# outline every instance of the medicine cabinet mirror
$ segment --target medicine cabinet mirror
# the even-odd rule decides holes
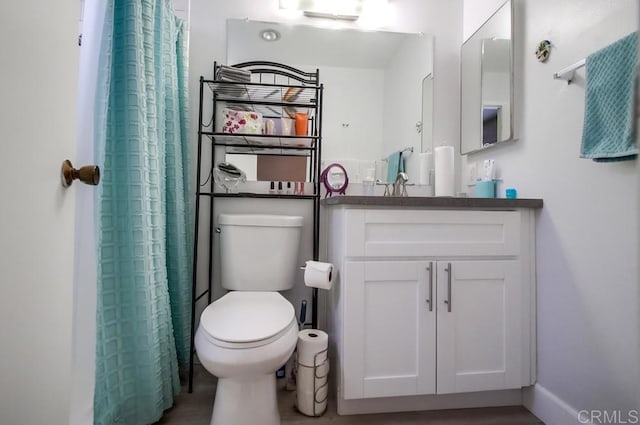
[[[322,120],[322,158],[323,168],[334,162],[340,163],[348,169],[350,178],[356,184],[365,174],[352,168],[363,161],[379,161],[394,151],[413,145],[415,152],[432,150],[433,77],[433,36],[424,34],[325,28],[308,25],[296,25],[231,18],[227,23],[227,64],[231,65],[247,61],[263,60],[287,64],[305,71],[319,70],[320,80],[324,85]],[[248,180],[266,180],[260,155],[226,154],[225,161],[233,163],[246,172]],[[279,36],[276,41],[267,42],[259,35],[269,30],[277,32]],[[306,162],[286,168],[309,170]],[[295,180],[282,176],[280,180]],[[283,163],[276,168],[283,170]]]
[[[514,140],[513,83],[513,47],[512,2],[510,0],[504,3],[461,47],[461,153],[466,154],[489,148],[503,142]]]

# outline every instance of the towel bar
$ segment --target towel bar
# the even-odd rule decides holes
[[[553,74],[553,78],[556,79],[566,80],[569,85],[571,83],[575,75],[575,71],[585,66],[586,64],[586,59],[581,59],[581,60]]]
[[[407,147],[403,149],[400,151],[404,154],[406,152],[412,153],[414,152],[414,148],[412,147]],[[388,161],[388,158],[382,158],[381,161],[386,162]]]

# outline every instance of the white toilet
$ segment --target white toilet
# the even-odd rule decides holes
[[[294,285],[303,217],[293,216],[220,214],[219,219],[221,260],[219,264],[222,286],[231,291],[207,307],[203,312],[195,337],[195,345],[200,362],[212,374],[218,377],[218,381],[211,425],[280,425],[276,396],[275,373],[290,357],[295,347],[299,331],[294,308],[278,291],[290,289]]]

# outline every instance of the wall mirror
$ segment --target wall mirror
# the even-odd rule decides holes
[[[461,153],[466,154],[489,148],[499,143],[514,140],[513,83],[512,2],[510,0],[504,3],[461,47]]]
[[[311,26],[233,19],[227,20],[227,54],[226,63],[231,65],[247,61],[263,60],[282,63],[307,71],[320,70],[320,81],[324,84],[322,122],[322,162],[325,166],[337,162],[345,166],[351,182],[358,183],[369,169],[392,152],[410,146],[417,152],[432,149],[433,73],[433,37],[429,35],[348,29],[334,29]],[[226,152],[225,161],[233,163],[245,171],[249,181],[268,180],[264,171],[265,155],[243,155]],[[290,157],[278,163],[278,169],[308,170],[305,160],[295,165]],[[261,35],[266,31],[278,34],[276,41],[266,41]],[[284,175],[280,180],[293,180]],[[407,165],[411,177],[411,165]]]

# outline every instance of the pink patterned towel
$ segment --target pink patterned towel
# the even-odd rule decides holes
[[[262,114],[250,111],[240,111],[229,109],[223,109],[223,123],[222,132],[233,134],[237,133],[242,134],[263,134],[263,119]]]

